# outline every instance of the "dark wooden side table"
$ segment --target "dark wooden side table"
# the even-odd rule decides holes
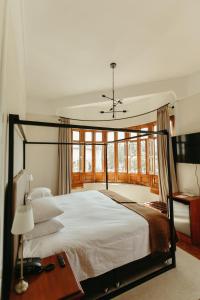
[[[82,298],[84,294],[82,289],[70,265],[67,257],[65,253],[61,253],[64,258],[66,266],[63,269],[58,263],[56,255],[55,255],[42,259],[42,265],[46,265],[52,263],[56,265],[55,270],[48,272],[43,271],[41,274],[36,275],[32,275],[24,279],[28,281],[29,286],[26,292],[20,295],[16,294],[14,290],[15,280],[13,280],[12,289],[10,295],[10,300],[56,300],[61,299],[78,300]]]
[[[174,194],[173,195],[173,200],[177,202],[182,203],[189,206],[190,225],[191,237],[192,244],[199,246],[200,246],[200,197],[198,196],[187,196],[182,193],[176,193]]]

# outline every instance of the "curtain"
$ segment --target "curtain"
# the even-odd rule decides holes
[[[72,167],[72,145],[58,145],[58,195],[67,194],[71,192],[72,178],[71,165]],[[71,128],[59,128],[58,138],[58,142],[71,142],[72,136],[71,138],[72,132]],[[64,124],[70,124],[70,120],[68,119],[61,118],[61,123]]]
[[[157,138],[158,144],[157,142],[158,152],[158,160],[159,190],[160,200],[164,202],[167,202],[168,189],[168,179],[167,158],[167,136],[158,135]],[[157,130],[167,130],[170,134],[170,119],[168,110],[168,106],[167,105],[162,107],[157,110]],[[172,189],[173,193],[178,191],[177,181],[176,179],[175,168],[174,164],[172,147],[171,138],[170,141],[170,146],[169,144],[170,151],[169,156],[170,154],[170,169],[172,184]]]

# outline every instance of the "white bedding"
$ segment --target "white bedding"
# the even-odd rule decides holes
[[[70,262],[79,280],[83,280],[100,275],[115,268],[141,258],[150,254],[149,237],[149,226],[146,220],[139,215],[117,203],[101,193],[97,191],[84,191],[55,197],[55,200],[65,213],[57,218],[66,226],[60,232],[25,242],[24,253],[25,257],[35,256],[46,257],[64,251],[67,253]]]

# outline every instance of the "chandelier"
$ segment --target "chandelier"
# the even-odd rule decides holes
[[[106,113],[110,113],[112,114],[112,118],[114,119],[116,115],[116,113],[125,113],[128,111],[126,110],[119,110],[118,111],[117,106],[123,104],[122,100],[118,99],[115,98],[115,94],[114,77],[114,69],[115,69],[117,64],[114,62],[110,63],[110,65],[112,71],[112,97],[109,97],[104,94],[103,93],[102,97],[107,99],[111,101],[112,101],[112,103],[111,108],[107,111],[103,110],[99,112],[102,114]]]

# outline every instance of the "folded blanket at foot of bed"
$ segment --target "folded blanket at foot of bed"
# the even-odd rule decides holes
[[[135,202],[133,202],[126,198],[112,191],[108,190],[101,190],[100,192],[107,196],[116,202],[124,206],[140,215],[146,219],[149,225],[149,234],[151,253],[153,254],[157,252],[165,252],[169,251],[170,239],[170,225],[169,220],[165,214],[161,213],[157,210],[142,205]]]

